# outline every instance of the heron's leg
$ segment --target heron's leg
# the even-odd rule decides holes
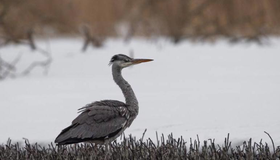
[[[105,158],[106,160],[110,159],[110,154],[111,156],[110,152],[109,143],[105,143],[105,150],[106,154],[105,152]]]

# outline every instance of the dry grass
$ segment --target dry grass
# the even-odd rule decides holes
[[[270,149],[267,143],[253,143],[251,139],[239,146],[232,146],[229,140],[229,134],[225,139],[223,146],[216,145],[214,140],[208,140],[201,142],[200,141],[198,136],[196,140],[191,140],[187,142],[181,137],[176,139],[171,135],[165,137],[162,135],[155,143],[150,139],[143,141],[143,138],[136,140],[136,138],[131,136],[123,139],[120,143],[112,142],[109,148],[111,152],[107,153],[104,146],[96,146],[93,144],[84,144],[64,146],[58,147],[52,144],[43,146],[36,144],[30,144],[27,139],[23,146],[17,143],[12,144],[10,140],[4,145],[0,145],[0,159],[5,159],[22,160],[26,159],[30,160],[35,159],[43,159],[47,160],[56,159],[96,159],[94,160],[103,159],[152,159],[150,160],[159,159],[219,159],[223,160],[228,159],[261,159],[274,160],[280,157],[280,146]]]

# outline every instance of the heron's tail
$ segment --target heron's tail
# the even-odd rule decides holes
[[[83,140],[79,138],[72,138],[71,133],[71,129],[75,128],[78,124],[73,124],[68,127],[62,130],[62,131],[57,137],[55,140],[55,143],[57,143],[57,145],[61,145],[72,144],[76,143],[83,142]]]

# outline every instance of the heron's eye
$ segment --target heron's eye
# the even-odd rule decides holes
[[[125,62],[129,62],[129,60],[128,59],[124,59]]]

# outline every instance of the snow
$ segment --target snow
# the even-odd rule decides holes
[[[158,42],[135,39],[128,44],[118,39],[112,39],[106,42],[105,47],[99,49],[89,48],[85,53],[81,52],[82,40],[77,38],[59,38],[61,39],[39,40],[37,45],[51,52],[53,61],[48,71],[48,75],[43,74],[43,69],[39,67],[34,69],[30,75],[14,78],[10,78],[0,82],[0,143],[5,143],[9,137],[14,141],[20,141],[27,137],[32,143],[37,142],[52,143],[62,129],[68,126],[77,115],[77,109],[94,101],[108,99],[124,100],[120,90],[112,80],[111,69],[108,65],[110,58],[115,54],[129,54],[132,50],[136,58],[153,58],[154,62],[139,65],[123,70],[124,76],[134,89],[140,103],[140,113],[130,128],[125,131],[125,135],[132,134],[139,139],[147,128],[146,138],[156,139],[156,132],[166,134],[173,133],[174,137],[182,136],[188,141],[199,136],[200,140],[215,139],[217,143],[222,143],[229,132],[230,138],[235,145],[251,138],[258,143],[261,139],[270,144],[270,139],[263,131],[270,133],[276,145],[280,145],[280,69],[280,53],[280,39],[272,39],[270,45],[264,46],[259,46],[255,44],[241,44],[231,45],[221,41],[215,44],[183,42],[177,46],[163,40]],[[45,57],[37,51],[31,51],[27,46],[8,46],[0,49],[1,57],[10,61],[18,54],[23,55],[18,66],[18,74],[34,60],[43,60]]]

